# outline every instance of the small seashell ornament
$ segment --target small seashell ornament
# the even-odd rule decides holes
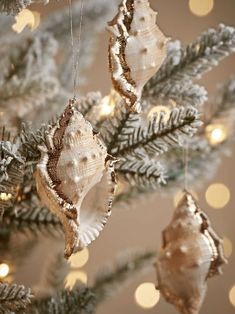
[[[162,64],[166,56],[166,43],[168,39],[165,37],[156,24],[156,13],[150,8],[148,0],[123,0],[119,7],[119,11],[112,21],[108,23],[108,29],[111,34],[109,49],[109,65],[114,89],[124,98],[126,105],[133,111],[140,112],[140,100],[143,88],[150,78],[155,74]]]
[[[49,132],[46,137],[46,146],[40,147],[42,155],[36,171],[36,180],[38,193],[42,201],[60,220],[63,226],[65,234],[65,257],[67,258],[73,253],[88,245],[97,238],[100,232],[103,228],[111,212],[112,198],[115,191],[116,180],[113,165],[115,161],[111,156],[107,155],[107,150],[97,134],[93,134],[93,130],[91,124],[85,120],[82,114],[74,108],[74,100],[71,100],[64,112],[55,125]]]
[[[223,254],[222,241],[211,227],[210,222],[207,216],[198,206],[194,198],[189,192],[185,191],[183,198],[175,211],[172,221],[163,232],[163,245],[157,260],[156,266],[158,282],[158,288],[168,302],[176,306],[181,314],[198,314],[204,299],[207,287],[207,279],[217,274],[221,274],[221,270],[220,266],[226,262]]]

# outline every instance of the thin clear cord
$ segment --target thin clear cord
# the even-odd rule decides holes
[[[76,98],[77,76],[78,78],[79,64],[80,51],[81,43],[82,27],[83,17],[83,11],[84,5],[83,0],[80,1],[80,8],[79,27],[78,40],[77,49],[75,47],[74,39],[73,24],[72,5],[72,0],[69,0],[69,7],[70,25],[71,41],[72,51],[72,55],[73,75],[73,88],[74,98]],[[78,51],[76,53],[75,50],[77,50]]]

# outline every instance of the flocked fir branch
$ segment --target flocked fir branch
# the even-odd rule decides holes
[[[31,302],[32,297],[31,290],[27,288],[22,285],[10,284],[4,283],[0,283],[0,313],[3,314],[9,314],[20,313],[20,311],[26,309],[26,308]]]
[[[81,99],[79,99],[79,102],[77,108],[79,111],[80,112],[85,116],[96,106],[100,105],[102,98],[102,96],[100,92],[89,92],[85,97],[81,97]]]
[[[234,112],[235,114],[235,77],[233,76],[226,82],[221,86],[219,88],[217,93],[213,99],[212,98],[209,104],[209,109],[205,108],[204,119],[204,128],[205,128],[210,124],[223,123],[226,127],[231,128],[233,128],[233,125],[235,117]]]
[[[59,82],[56,76],[56,70],[54,57],[57,50],[57,44],[50,34],[45,34],[31,38],[23,39],[23,42],[14,42],[6,49],[0,50],[0,54],[3,56],[0,62],[1,71],[0,78],[0,107],[4,114],[6,110],[8,111],[4,115],[4,123],[8,125],[8,128],[20,127],[20,124],[33,110],[34,114],[46,104],[46,102],[53,98],[59,90]]]
[[[0,12],[5,12],[8,14],[16,15],[28,6],[33,3],[38,3],[40,2],[45,4],[49,2],[49,0],[0,0]]]
[[[195,188],[199,187],[202,182],[202,173],[207,173],[207,177],[203,177],[204,182],[211,179],[221,161],[221,157],[225,155],[229,156],[230,152],[229,147],[235,136],[234,122],[235,100],[235,80],[233,76],[229,80],[219,87],[218,92],[210,100],[206,105],[203,120],[204,122],[197,135],[189,141],[189,166],[188,181],[190,185]],[[166,166],[168,170],[167,184],[166,188],[172,188],[184,180],[184,164],[182,156],[182,151],[177,150],[170,151],[169,154],[165,155]],[[210,140],[210,134],[207,130],[211,128],[221,128],[222,132],[225,132],[225,137],[220,141],[213,144]]]
[[[150,119],[147,125],[143,125],[140,117],[139,117],[132,121],[128,120],[119,133],[113,147],[110,151],[110,153],[116,156],[121,156],[130,155],[139,150],[148,155],[159,154],[167,151],[169,147],[173,147],[179,144],[180,135],[191,136],[196,133],[197,129],[200,125],[199,115],[197,110],[194,108],[189,106],[185,108],[174,108],[167,119],[162,111],[158,116]]]
[[[51,262],[47,271],[46,278],[47,285],[54,290],[57,291],[61,289],[63,289],[65,278],[69,271],[69,265],[66,260],[65,262],[64,255],[60,252],[56,254],[56,255]]]
[[[153,265],[154,259],[156,257],[156,253],[151,251],[146,252],[138,252],[131,254],[130,252],[126,256],[122,255],[116,263],[116,265],[111,268],[104,269],[104,270],[97,273],[98,274],[96,278],[92,289],[96,296],[97,302],[101,302],[114,293],[126,282],[132,278],[142,270],[146,268]]]
[[[0,166],[0,191],[1,195],[0,204],[0,216],[2,217],[6,209],[13,208],[18,192],[19,187],[23,180],[24,171],[25,167],[25,161],[22,157],[19,151],[19,142],[12,142],[8,140],[6,141],[2,140],[4,141],[0,141],[0,151],[1,155]]]
[[[63,314],[67,313],[72,314],[94,314],[96,309],[96,300],[95,295],[91,289],[81,286],[77,286],[71,291],[67,290],[63,290],[57,293],[57,295],[53,297],[41,299],[36,301],[33,305],[28,311],[27,314],[42,314],[40,313],[49,314]]]
[[[128,256],[121,256],[116,263],[116,266],[98,271],[94,284],[90,287],[85,287],[78,284],[70,291],[65,289],[60,291],[55,297],[50,297],[35,301],[29,309],[27,313],[32,314],[37,314],[41,313],[48,314],[63,314],[67,313],[74,314],[92,314],[96,312],[96,309],[100,302],[103,302],[106,298],[115,294],[126,283],[142,270],[153,265],[153,261],[156,256],[155,252],[148,251],[150,252],[143,252],[129,253]]]
[[[160,185],[166,183],[166,171],[164,167],[160,163],[150,159],[144,158],[146,159],[134,159],[130,157],[121,158],[117,164],[116,168],[118,179],[121,179],[118,177],[124,177],[127,182],[132,185],[135,186],[150,188],[156,188]]]
[[[2,227],[7,228],[13,231],[19,231],[25,233],[29,235],[45,234],[53,236],[61,236],[61,225],[56,217],[46,208],[39,205],[35,206],[26,204],[22,203],[23,204],[18,205],[16,210],[12,211],[6,212],[4,216],[3,215]]]
[[[196,41],[184,48],[177,42],[175,43],[176,47],[174,48],[170,47],[170,55],[163,66],[151,80],[146,85],[144,93],[144,97],[157,97],[160,93],[164,95],[166,90],[168,96],[170,96],[170,90],[175,88],[174,86],[181,83],[182,88],[185,83],[188,84],[192,79],[199,78],[204,73],[210,70],[220,62],[224,58],[234,51],[235,47],[235,30],[233,27],[220,24],[218,29],[210,29],[201,35]],[[205,93],[201,90],[202,95]]]
[[[119,2],[119,0],[108,0],[110,1],[102,0],[97,1],[87,0],[83,9],[81,44],[79,54],[79,73],[81,73],[91,64],[94,59],[94,53],[97,49],[99,37],[98,35],[106,26],[106,22],[111,18],[116,6]],[[69,89],[72,87],[72,80],[71,76],[73,63],[72,64],[71,52],[70,23],[69,10],[67,5],[65,7],[51,14],[49,19],[47,19],[42,27],[42,31],[51,33],[59,42],[63,42],[63,46],[60,47],[60,62],[58,66],[58,70],[61,83]],[[80,10],[81,8],[80,1],[73,1],[72,6],[72,12],[73,16],[80,16]],[[80,18],[73,18],[73,29],[75,38],[78,38],[80,23]],[[79,86],[84,83],[84,75],[79,75]],[[77,51],[77,41],[75,41],[75,47]]]

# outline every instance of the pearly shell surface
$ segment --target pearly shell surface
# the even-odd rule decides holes
[[[185,191],[183,198],[175,211],[172,221],[163,232],[163,245],[156,263],[158,283],[158,288],[168,302],[176,306],[181,314],[198,314],[204,299],[207,287],[206,280],[214,275],[222,273],[220,266],[226,262],[223,253],[221,241],[211,226],[208,218],[205,214],[198,206],[192,195],[189,192]]]
[[[113,164],[113,159],[107,155],[107,149],[97,135],[93,134],[93,130],[91,125],[73,106],[73,101],[71,101],[58,121],[55,126],[51,129],[46,137],[46,145],[40,148],[42,153],[41,160],[37,166],[36,175],[36,180],[38,193],[42,201],[60,220],[63,226],[65,234],[65,257],[67,258],[73,253],[88,245],[97,238],[100,232],[103,228],[111,212],[112,200],[116,183]]]
[[[119,11],[112,21],[108,23],[108,29],[111,34],[109,49],[109,65],[114,88],[124,99],[128,107],[133,111],[140,112],[140,100],[143,87],[148,81],[158,70],[162,64],[166,56],[166,45],[167,39],[160,30],[156,24],[156,17],[157,13],[150,8],[148,0],[123,0],[119,7]]]

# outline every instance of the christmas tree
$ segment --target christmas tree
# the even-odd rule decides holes
[[[179,188],[194,189],[213,176],[222,157],[231,145],[234,135],[235,76],[221,84],[216,95],[208,99],[206,88],[194,82],[204,74],[211,70],[235,50],[235,28],[221,24],[204,32],[200,36],[185,47],[179,40],[167,38],[156,24],[156,16],[146,0],[110,0],[69,1],[57,11],[47,12],[47,16],[40,23],[38,14],[29,6],[35,2],[42,6],[50,1],[0,0],[0,36],[1,40],[0,83],[1,131],[0,204],[1,221],[0,226],[1,263],[0,268],[8,274],[9,260],[16,266],[25,262],[24,258],[43,237],[61,243],[65,234],[65,257],[70,258],[69,263],[73,266],[74,253],[83,249],[96,239],[111,219],[110,213],[120,205],[127,207],[134,200],[148,197],[155,192],[167,195]],[[64,280],[70,268],[60,252],[49,260],[45,276],[46,289],[35,289],[9,282],[8,277],[3,275],[0,285],[0,313],[95,313],[98,305],[120,287],[125,281],[145,268],[153,265],[156,260],[158,265],[156,285],[167,300],[176,305],[181,313],[198,313],[205,295],[204,289],[199,303],[188,302],[186,306],[178,295],[167,295],[159,254],[153,250],[131,251],[119,260],[115,266],[98,274],[93,283],[87,286],[79,282],[69,287],[64,287]],[[109,20],[108,27],[110,40],[106,47],[98,47],[109,51],[109,68],[113,87],[108,95],[103,95],[99,92],[80,93],[86,79],[83,75],[93,60],[99,34]],[[201,259],[209,263],[203,282],[219,271],[224,259],[220,239],[190,193],[184,192],[186,196],[185,203],[179,205],[178,210],[182,214],[181,205],[193,210],[193,220],[188,223],[193,226],[196,218],[200,235],[206,236],[212,253],[207,255],[201,248],[203,242],[197,241]],[[195,241],[184,234],[181,238],[173,237],[173,244],[180,243],[179,248],[186,256],[185,243],[191,248]],[[162,252],[167,246],[168,237],[164,230]],[[184,257],[176,269],[184,266]],[[185,222],[180,215],[179,223]],[[30,27],[33,33],[25,28]],[[169,249],[164,254],[169,255]]]

